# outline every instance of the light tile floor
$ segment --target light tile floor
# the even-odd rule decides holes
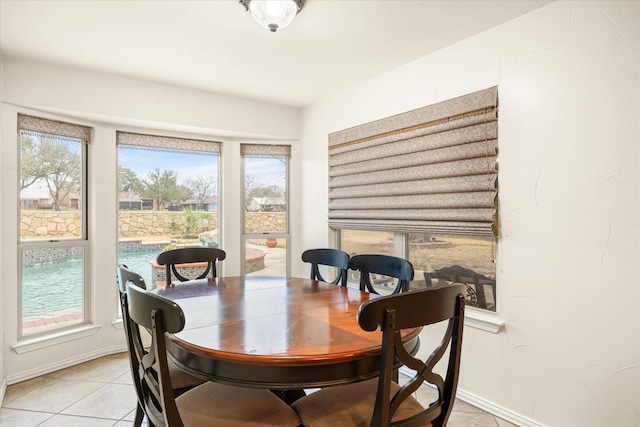
[[[104,357],[7,387],[0,411],[0,426],[13,427],[30,427],[34,426],[49,427],[109,427],[129,427],[133,425],[136,401],[135,391],[133,389],[126,352]],[[484,412],[461,401],[456,401],[448,426],[453,427],[510,427],[512,424]],[[418,398],[427,398],[433,391],[427,387],[418,391]]]

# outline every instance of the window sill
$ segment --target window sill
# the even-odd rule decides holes
[[[118,330],[122,330],[124,329],[124,325],[122,317],[118,319],[113,321],[111,324],[113,328]]]
[[[504,321],[502,321],[496,313],[490,312],[472,307],[466,307],[465,312],[465,325],[493,333],[498,333],[505,325]]]
[[[77,327],[70,329],[53,333],[47,335],[34,338],[30,338],[22,340],[13,346],[11,348],[18,354],[22,354],[38,350],[52,346],[75,340],[93,335],[100,329],[101,325],[82,325]]]

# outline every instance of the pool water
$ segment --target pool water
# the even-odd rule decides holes
[[[67,312],[82,312],[83,293],[82,278],[83,273],[82,258],[57,263],[23,268],[22,273],[22,319],[48,317]],[[151,283],[152,268],[149,262],[156,258],[157,252],[119,253],[119,263],[125,264],[132,270],[142,276],[147,283]],[[116,288],[117,274],[114,270],[113,281],[106,281],[114,286],[114,298],[113,303],[117,305]]]
[[[22,273],[22,313],[23,319],[34,317],[49,317],[45,314],[57,313],[66,310],[74,309],[81,312],[83,295],[82,278],[82,259],[75,259],[59,263],[30,267],[24,267]]]
[[[119,259],[118,264],[124,264],[132,271],[142,276],[148,287],[152,282],[152,268],[150,262],[156,258],[158,252],[133,252],[129,253],[123,253],[119,254]]]

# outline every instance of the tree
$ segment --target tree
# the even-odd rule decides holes
[[[184,186],[188,188],[191,195],[196,200],[196,210],[200,210],[205,203],[216,194],[217,186],[215,177],[211,176],[195,176],[197,177],[185,180]]]
[[[176,185],[176,191],[173,198],[169,200],[169,201],[172,206],[181,206],[181,202],[186,200],[192,197],[191,192],[189,188],[183,185]]]
[[[252,191],[260,185],[256,177],[252,175],[246,174],[245,177],[245,210],[249,212],[252,198]]]
[[[259,197],[265,197],[278,198],[284,196],[284,190],[280,187],[276,185],[271,185],[265,186],[261,185],[254,188],[249,192],[250,198]]]
[[[124,192],[133,191],[131,192],[141,193],[143,188],[142,183],[135,172],[130,169],[125,167],[119,166],[119,191]]]
[[[246,211],[252,211],[251,205],[253,198],[280,198],[284,197],[285,193],[284,189],[276,185],[264,185],[255,177],[251,175],[247,175],[245,178],[245,207]]]
[[[80,153],[81,149],[81,144],[72,142],[70,144],[63,141],[57,141],[50,139],[46,139],[40,144],[38,158],[41,163],[42,172],[46,173],[45,178],[53,204],[53,208],[56,212],[60,210],[61,203],[69,194],[71,190],[80,188],[80,177],[82,165]]]
[[[177,200],[179,196],[177,181],[177,173],[172,170],[165,170],[161,171],[157,168],[153,171],[147,173],[147,178],[141,180],[143,186],[142,191],[142,196],[153,199],[154,208],[160,210],[164,207],[164,203]]]
[[[40,144],[35,141],[33,137],[25,135],[21,135],[20,139],[21,143],[20,147],[21,151],[20,158],[20,169],[21,173],[20,182],[20,188],[21,190],[33,184],[40,179],[44,179],[48,173],[43,169],[43,164],[40,158]]]

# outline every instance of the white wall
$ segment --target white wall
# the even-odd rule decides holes
[[[497,256],[498,310],[507,327],[498,334],[465,327],[460,393],[525,425],[572,426],[640,426],[640,365],[639,188],[638,184],[640,103],[639,34],[639,1],[558,2],[433,54],[304,109],[301,115],[301,167],[302,207],[310,206],[296,226],[302,248],[327,245],[328,235],[318,232],[317,224],[326,223],[327,201],[327,137],[329,133],[489,87],[499,85],[500,213],[502,226]],[[293,274],[303,274],[302,267]]]
[[[125,349],[123,330],[111,324],[118,318],[116,283],[117,241],[117,151],[115,141],[115,130],[142,132],[160,131],[167,135],[195,137],[222,141],[223,174],[231,179],[222,179],[223,209],[221,214],[223,225],[221,240],[228,254],[223,267],[226,275],[238,275],[244,258],[240,255],[240,175],[240,142],[283,141],[294,143],[298,133],[298,111],[293,108],[150,83],[35,62],[2,58],[2,124],[1,128],[2,199],[0,203],[0,233],[2,240],[0,312],[4,315],[0,323],[3,338],[0,359],[0,379],[12,383],[85,360]],[[18,306],[17,277],[18,206],[16,116],[20,112],[87,125],[95,129],[89,151],[89,195],[91,256],[92,308],[91,322],[101,327],[94,335],[19,355],[11,349],[18,342],[17,310]]]
[[[3,270],[3,259],[4,245],[0,244],[0,331],[3,331],[4,322],[3,317],[4,313],[3,308],[3,295],[4,291]],[[4,347],[2,344],[2,339],[0,339],[0,397],[5,395],[6,383],[4,367],[4,358],[2,348]],[[3,136],[2,132],[4,120],[3,106],[0,102],[0,148],[3,143]],[[3,65],[0,60],[0,100],[2,99],[3,87]],[[2,151],[0,149],[0,167],[2,167],[2,171],[0,173],[0,187],[2,189],[4,172],[3,161]],[[0,212],[2,212],[3,206],[3,197],[0,195]],[[4,241],[3,240],[2,228],[0,226],[0,242]],[[0,49],[0,59],[2,55],[2,53]]]

